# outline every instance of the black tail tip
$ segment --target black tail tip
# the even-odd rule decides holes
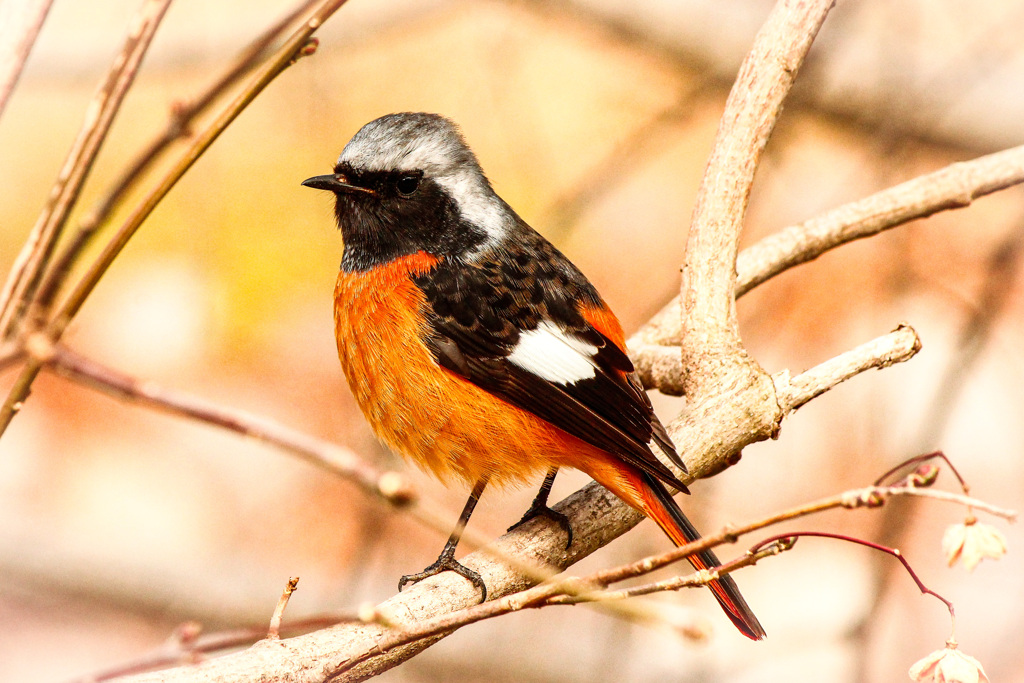
[[[727,609],[726,614],[741,633],[752,640],[757,641],[765,639],[767,634],[757,619],[752,612],[745,615],[738,615]]]

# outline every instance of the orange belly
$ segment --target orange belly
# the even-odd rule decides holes
[[[460,478],[470,483],[488,475],[493,483],[520,483],[538,478],[550,465],[567,466],[588,471],[599,469],[609,456],[530,413],[499,399],[439,366],[422,340],[424,296],[409,277],[426,271],[438,261],[422,253],[405,257],[367,273],[339,273],[335,295],[335,319],[339,358],[353,394],[377,436],[391,448],[442,479]]]

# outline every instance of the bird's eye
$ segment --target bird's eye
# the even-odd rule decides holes
[[[398,192],[403,196],[407,197],[413,194],[418,188],[420,181],[420,177],[417,175],[403,175],[398,178],[395,185]]]

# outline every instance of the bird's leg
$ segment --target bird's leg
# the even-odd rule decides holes
[[[421,572],[403,576],[399,583],[399,592],[407,584],[417,582],[445,571],[451,570],[464,577],[481,590],[481,603],[487,600],[487,589],[481,576],[475,571],[468,568],[454,559],[454,554],[462,534],[489,479],[485,477],[477,481],[453,530],[444,548],[436,561]]]
[[[573,531],[567,516],[552,509],[547,504],[549,495],[559,467],[550,467],[539,491],[528,509],[522,518],[508,529],[509,532],[536,517],[546,517],[557,523],[567,534],[568,539],[565,546],[567,550],[572,544],[573,538]]]

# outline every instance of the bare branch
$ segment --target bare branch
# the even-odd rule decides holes
[[[792,378],[786,370],[776,374],[773,379],[780,408],[787,414],[840,383],[870,369],[880,369],[911,359],[921,348],[920,340],[912,327],[904,324],[892,332],[865,343]],[[645,387],[658,390],[669,395],[682,395],[684,390],[682,378],[686,371],[682,364],[680,348],[673,346],[642,345],[631,348],[630,355]]]
[[[44,319],[58,291],[72,267],[96,233],[128,193],[142,182],[147,172],[163,155],[175,141],[189,134],[192,123],[205,112],[230,88],[237,83],[264,59],[273,43],[304,14],[308,13],[318,0],[305,0],[248,45],[221,76],[189,101],[172,105],[169,123],[125,168],[103,196],[90,210],[81,223],[77,232],[49,270],[40,286],[34,305],[41,309],[35,312],[39,319]]]
[[[75,203],[124,98],[132,84],[142,60],[171,0],[146,0],[137,14],[122,48],[89,105],[84,123],[59,174],[48,201],[18,257],[0,296],[0,339],[10,339],[32,297],[69,214]]]
[[[28,56],[52,4],[52,0],[8,0],[0,5],[0,114],[1,116],[20,76]]]
[[[279,640],[282,620],[284,612],[290,600],[292,594],[297,588],[299,577],[292,577],[288,581],[276,606],[272,616],[267,634],[267,639],[272,640]]]
[[[419,499],[412,485],[404,474],[378,470],[350,450],[260,417],[214,404],[193,396],[163,388],[151,382],[143,382],[86,358],[60,346],[51,346],[44,335],[38,334],[29,339],[29,352],[39,362],[50,366],[58,374],[118,398],[169,414],[195,419],[283,449],[320,468],[341,476],[355,483],[365,492],[398,507],[414,507]],[[438,526],[443,533],[448,533],[448,523]]]
[[[686,576],[676,576],[663,580],[616,591],[606,590],[577,596],[570,595],[553,597],[546,602],[550,604],[576,604],[589,601],[619,600],[638,597],[658,592],[676,591],[685,588],[704,586],[726,574],[754,565],[760,560],[770,556],[774,556],[792,548],[792,544],[761,542],[758,550],[744,554],[724,563],[720,567],[698,571]]]
[[[882,369],[910,359],[921,349],[921,342],[915,330],[904,323],[890,333],[859,346],[790,379],[786,371],[774,377],[780,407],[786,413],[793,411],[842,382],[870,369]]]
[[[735,266],[738,244],[755,171],[781,110],[782,104],[810,47],[832,4],[833,0],[780,0],[773,9],[742,65],[725,106],[715,141],[696,200],[688,238],[682,279],[683,327],[690,335],[682,340],[687,367],[698,367],[707,355],[736,355],[741,349],[735,314]],[[692,373],[693,396],[701,389],[703,373]],[[719,373],[708,382],[717,382]]]
[[[1015,521],[1018,515],[1017,511],[993,505],[981,500],[961,494],[935,490],[927,490],[909,486],[907,487],[889,487],[888,492],[892,495],[899,495],[929,498],[941,501],[958,503],[973,509],[981,510],[1009,521]]]
[[[792,267],[811,261],[826,252],[855,240],[868,237],[944,210],[966,207],[975,199],[1024,182],[1024,145],[963,162],[958,162],[856,201],[841,206],[813,219],[785,228],[742,251],[737,258],[736,297],[741,296],[760,284]],[[681,339],[680,305],[678,297],[667,305],[630,340],[630,345],[676,345]]]
[[[745,445],[776,436],[783,414],[775,399],[771,379],[745,351],[737,327],[735,299],[735,262],[741,230],[755,170],[796,75],[813,40],[833,4],[832,0],[779,0],[759,32],[730,93],[698,195],[689,232],[681,286],[682,364],[688,371],[681,378],[690,408],[673,423],[675,443],[686,456],[688,465],[715,464],[714,472],[733,459]],[[712,437],[706,426],[714,421],[726,427]]]
[[[813,219],[777,232],[740,254],[736,265],[738,274],[737,297],[783,271],[816,258],[836,246],[877,234],[882,231],[945,210],[967,207],[978,197],[1024,182],[1024,146],[1019,146],[969,161],[956,163],[827,212]]]
[[[230,124],[272,81],[301,56],[311,54],[312,36],[326,20],[344,4],[347,0],[324,0],[317,9],[275,54],[235,99],[215,119],[209,126],[197,135],[193,142],[152,191],[146,195],[65,299],[61,308],[48,323],[47,332],[52,340],[56,341],[118,255],[149,215],[177,182]],[[4,432],[28,394],[41,368],[38,362],[30,358],[12,387],[0,411],[0,435]]]

